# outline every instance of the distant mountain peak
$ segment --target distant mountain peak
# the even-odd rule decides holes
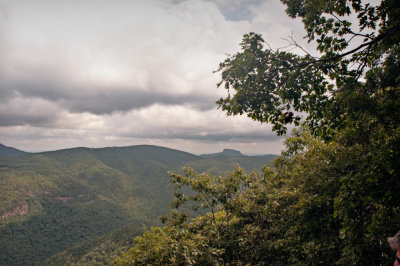
[[[243,155],[240,151],[232,149],[224,149],[222,153],[224,155],[237,156],[241,156]]]
[[[240,151],[232,149],[230,149],[224,148],[222,152],[209,154],[203,154],[199,156],[203,157],[207,157],[222,156],[246,156],[240,152]]]

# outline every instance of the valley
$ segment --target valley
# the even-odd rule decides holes
[[[0,242],[0,265],[56,265],[76,263],[88,264],[96,262],[108,263],[122,251],[128,248],[134,236],[141,233],[144,227],[160,225],[159,217],[169,212],[174,189],[169,182],[168,171],[181,171],[183,166],[193,167],[197,172],[205,172],[220,174],[233,169],[237,163],[247,171],[260,170],[265,163],[273,160],[277,155],[247,156],[236,151],[226,150],[221,153],[200,156],[176,150],[156,146],[140,145],[136,146],[93,149],[89,148],[78,148],[31,154],[16,150],[3,148],[0,158]]]

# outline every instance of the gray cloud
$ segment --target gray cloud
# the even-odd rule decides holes
[[[60,119],[59,114],[59,109],[56,105],[38,98],[14,98],[6,103],[0,104],[0,126],[8,126],[31,125],[46,127],[54,126],[56,122]]]
[[[225,94],[225,90],[215,88],[220,77],[212,72],[227,55],[237,52],[243,34],[252,31],[260,32],[273,45],[279,45],[280,37],[286,37],[293,22],[274,11],[282,9],[279,2],[255,0],[163,0],[141,1],[119,0],[85,0],[79,1],[25,0],[12,1],[0,0],[0,142],[23,149],[19,144],[36,149],[69,147],[73,145],[91,146],[124,145],[147,143],[160,145],[174,143],[174,147],[181,148],[185,145],[206,154],[205,148],[227,147],[226,143],[235,143],[250,152],[262,148],[260,142],[276,150],[281,147],[280,140],[270,130],[270,126],[255,124],[247,118],[227,118],[220,110],[216,110],[215,101]]]
[[[5,51],[0,60],[0,104],[16,98],[38,98],[58,104],[60,109],[75,113],[111,114],[115,112],[125,112],[150,106],[154,104],[169,105],[189,105],[196,109],[205,110],[216,107],[214,103],[218,97],[215,93],[215,79],[212,75],[212,70],[217,64],[214,55],[219,53],[211,46],[224,40],[224,34],[215,39],[214,26],[220,27],[222,17],[215,6],[198,2],[182,3],[172,7],[162,1],[137,2],[119,0],[114,5],[107,1],[98,1],[84,0],[81,4],[40,0],[34,3],[22,0],[15,3],[0,2],[9,15],[4,18],[6,30],[0,34],[5,41],[0,42],[0,51]],[[14,113],[17,121],[41,124],[43,119],[19,119],[20,114]],[[13,113],[9,113],[3,125],[20,124],[20,122],[11,123]],[[195,12],[195,7],[204,8],[204,12]],[[154,19],[150,19],[150,14],[158,14]]]
[[[97,88],[89,89],[83,85],[81,86],[72,85],[68,86],[68,82],[61,80],[48,80],[39,77],[30,81],[19,80],[8,83],[4,82],[0,82],[0,94],[1,98],[0,103],[4,103],[10,101],[15,98],[36,99],[41,99],[56,103],[68,111],[76,113],[82,112],[87,112],[95,114],[111,114],[114,112],[125,112],[150,106],[154,104],[171,105],[188,105],[200,110],[208,110],[216,107],[215,102],[217,96],[209,95],[203,95],[195,93],[185,94],[179,93],[175,93],[173,88],[170,90],[158,90],[154,89],[144,90],[128,87],[110,87],[98,86]]]
[[[0,115],[0,126],[11,126],[32,125],[46,127],[51,125],[58,120],[52,115],[50,114],[34,114],[21,111],[21,112],[16,113],[12,113],[2,112]]]
[[[180,132],[156,131],[151,132],[147,132],[146,135],[142,134],[125,134],[121,136],[126,137],[130,137],[141,138],[148,137],[146,138],[167,139],[175,139],[190,140],[206,142],[234,142],[247,143],[261,141],[277,141],[282,140],[282,137],[277,136],[276,134],[272,134],[269,132],[262,133],[258,132],[236,133],[232,132],[210,133],[199,134],[194,132]]]
[[[156,92],[136,91],[114,92],[111,88],[108,92],[104,92],[88,97],[77,95],[71,99],[61,101],[62,105],[67,107],[70,112],[89,112],[95,114],[109,114],[120,111],[125,112],[135,109],[139,109],[156,104],[167,105],[183,105],[187,104],[198,109],[207,110],[216,106],[209,97],[193,95],[178,95]]]

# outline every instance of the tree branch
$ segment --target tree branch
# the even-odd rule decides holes
[[[299,64],[289,68],[294,69],[292,68],[297,68],[307,66],[311,64],[328,62],[331,61],[341,58],[354,53],[360,50],[365,47],[375,44],[393,34],[399,30],[399,28],[394,28],[393,30],[380,35],[371,41],[364,43],[353,49],[349,51],[342,54],[335,55],[328,58],[319,59]]]

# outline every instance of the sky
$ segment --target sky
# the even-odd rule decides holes
[[[144,144],[164,146],[197,154],[218,152],[225,148],[235,149],[247,154],[279,154],[283,147],[283,137],[277,137],[270,125],[256,122],[245,116],[228,117],[223,111],[217,108],[215,101],[226,95],[225,89],[215,86],[220,80],[220,73],[214,72],[227,55],[239,52],[242,35],[251,32],[259,32],[272,48],[286,47],[287,43],[284,39],[293,34],[294,38],[302,42],[305,35],[301,22],[291,19],[285,14],[283,5],[277,0],[59,0],[0,0],[0,143],[26,151],[37,152],[76,147],[94,147],[126,146]]]

